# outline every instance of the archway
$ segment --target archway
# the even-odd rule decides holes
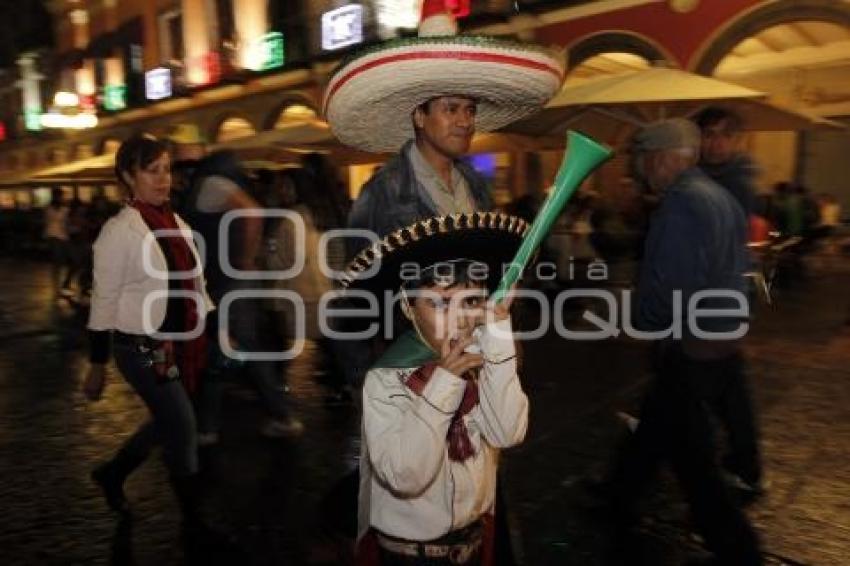
[[[655,65],[678,66],[677,60],[670,52],[651,38],[630,31],[618,30],[607,30],[582,37],[567,47],[568,70],[564,86],[568,87],[587,80],[643,70]],[[618,197],[617,191],[627,173],[627,159],[625,153],[619,152],[617,156],[598,169],[588,184],[605,200],[616,201]],[[593,114],[584,118],[583,129],[587,129],[598,139],[616,147],[622,144],[634,129],[632,125],[600,115]],[[563,158],[560,151],[539,152],[541,172],[544,179],[553,179]]]
[[[267,114],[262,127],[266,130],[274,129],[278,127],[282,120],[297,120],[314,119],[318,118],[317,106],[309,97],[299,94],[294,94],[289,93]]]
[[[768,93],[773,101],[815,114],[830,117],[850,116],[850,3],[821,0],[778,0],[749,10],[717,32],[692,61],[691,67],[697,72]],[[813,193],[830,193],[836,195],[845,206],[850,205],[850,191],[834,182],[850,175],[850,163],[834,156],[844,154],[850,138],[846,133],[816,132],[757,132],[746,137],[746,148],[758,163],[761,173],[757,181],[762,191],[767,191],[778,182],[794,181],[810,188]]]
[[[581,38],[567,48],[568,68],[568,77],[580,77],[582,70],[591,67],[599,67],[600,74],[609,74],[641,69],[660,61],[670,65],[675,64],[673,57],[659,45],[650,39],[630,32],[620,31],[605,31]]]
[[[317,113],[314,109],[302,104],[292,104],[283,108],[279,113],[272,126],[272,129],[279,129],[293,123],[308,121],[317,119]]]
[[[217,143],[231,141],[251,136],[255,134],[256,130],[252,124],[245,118],[235,116],[231,116],[222,120],[217,128],[216,127],[214,138]]]
[[[700,74],[711,75],[723,59],[741,43],[767,29],[784,24],[806,21],[836,24],[845,28],[850,28],[850,3],[831,0],[778,0],[757,7],[743,14],[710,38],[691,60],[689,68]]]

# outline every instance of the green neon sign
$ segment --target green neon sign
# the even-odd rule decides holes
[[[30,131],[38,131],[42,129],[41,120],[42,111],[38,109],[25,109],[24,114],[24,124],[26,129]]]
[[[284,65],[285,60],[284,37],[282,32],[275,31],[264,35],[256,40],[252,45],[253,54],[252,61],[250,68],[255,71],[263,71],[278,68]]]
[[[126,85],[104,85],[103,102],[103,107],[107,110],[114,111],[126,108],[127,102],[127,89]]]

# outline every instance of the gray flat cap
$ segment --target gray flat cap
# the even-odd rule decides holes
[[[641,152],[683,148],[692,148],[699,151],[701,142],[701,132],[693,122],[684,118],[673,118],[652,123],[644,127],[635,134],[633,150]]]

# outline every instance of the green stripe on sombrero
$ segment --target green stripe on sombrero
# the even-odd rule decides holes
[[[406,38],[399,38],[391,39],[375,45],[365,47],[344,57],[330,75],[331,82],[341,70],[358,59],[384,51],[401,48],[409,48],[433,45],[442,45],[451,44],[463,46],[532,52],[551,57],[559,58],[560,56],[553,50],[540,45],[487,36],[457,36],[450,35],[444,36]]]

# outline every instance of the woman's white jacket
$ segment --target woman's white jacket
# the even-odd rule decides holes
[[[181,231],[187,237],[196,260],[196,269],[189,273],[169,273],[165,257],[159,245],[138,210],[126,205],[118,214],[105,223],[94,245],[94,283],[88,328],[95,331],[114,330],[132,334],[152,335],[161,325],[165,317],[170,277],[191,277],[197,280],[196,288],[200,292],[193,298],[198,302],[201,319],[214,308],[212,301],[207,293],[202,271],[203,265],[189,227],[183,220],[175,215]]]

